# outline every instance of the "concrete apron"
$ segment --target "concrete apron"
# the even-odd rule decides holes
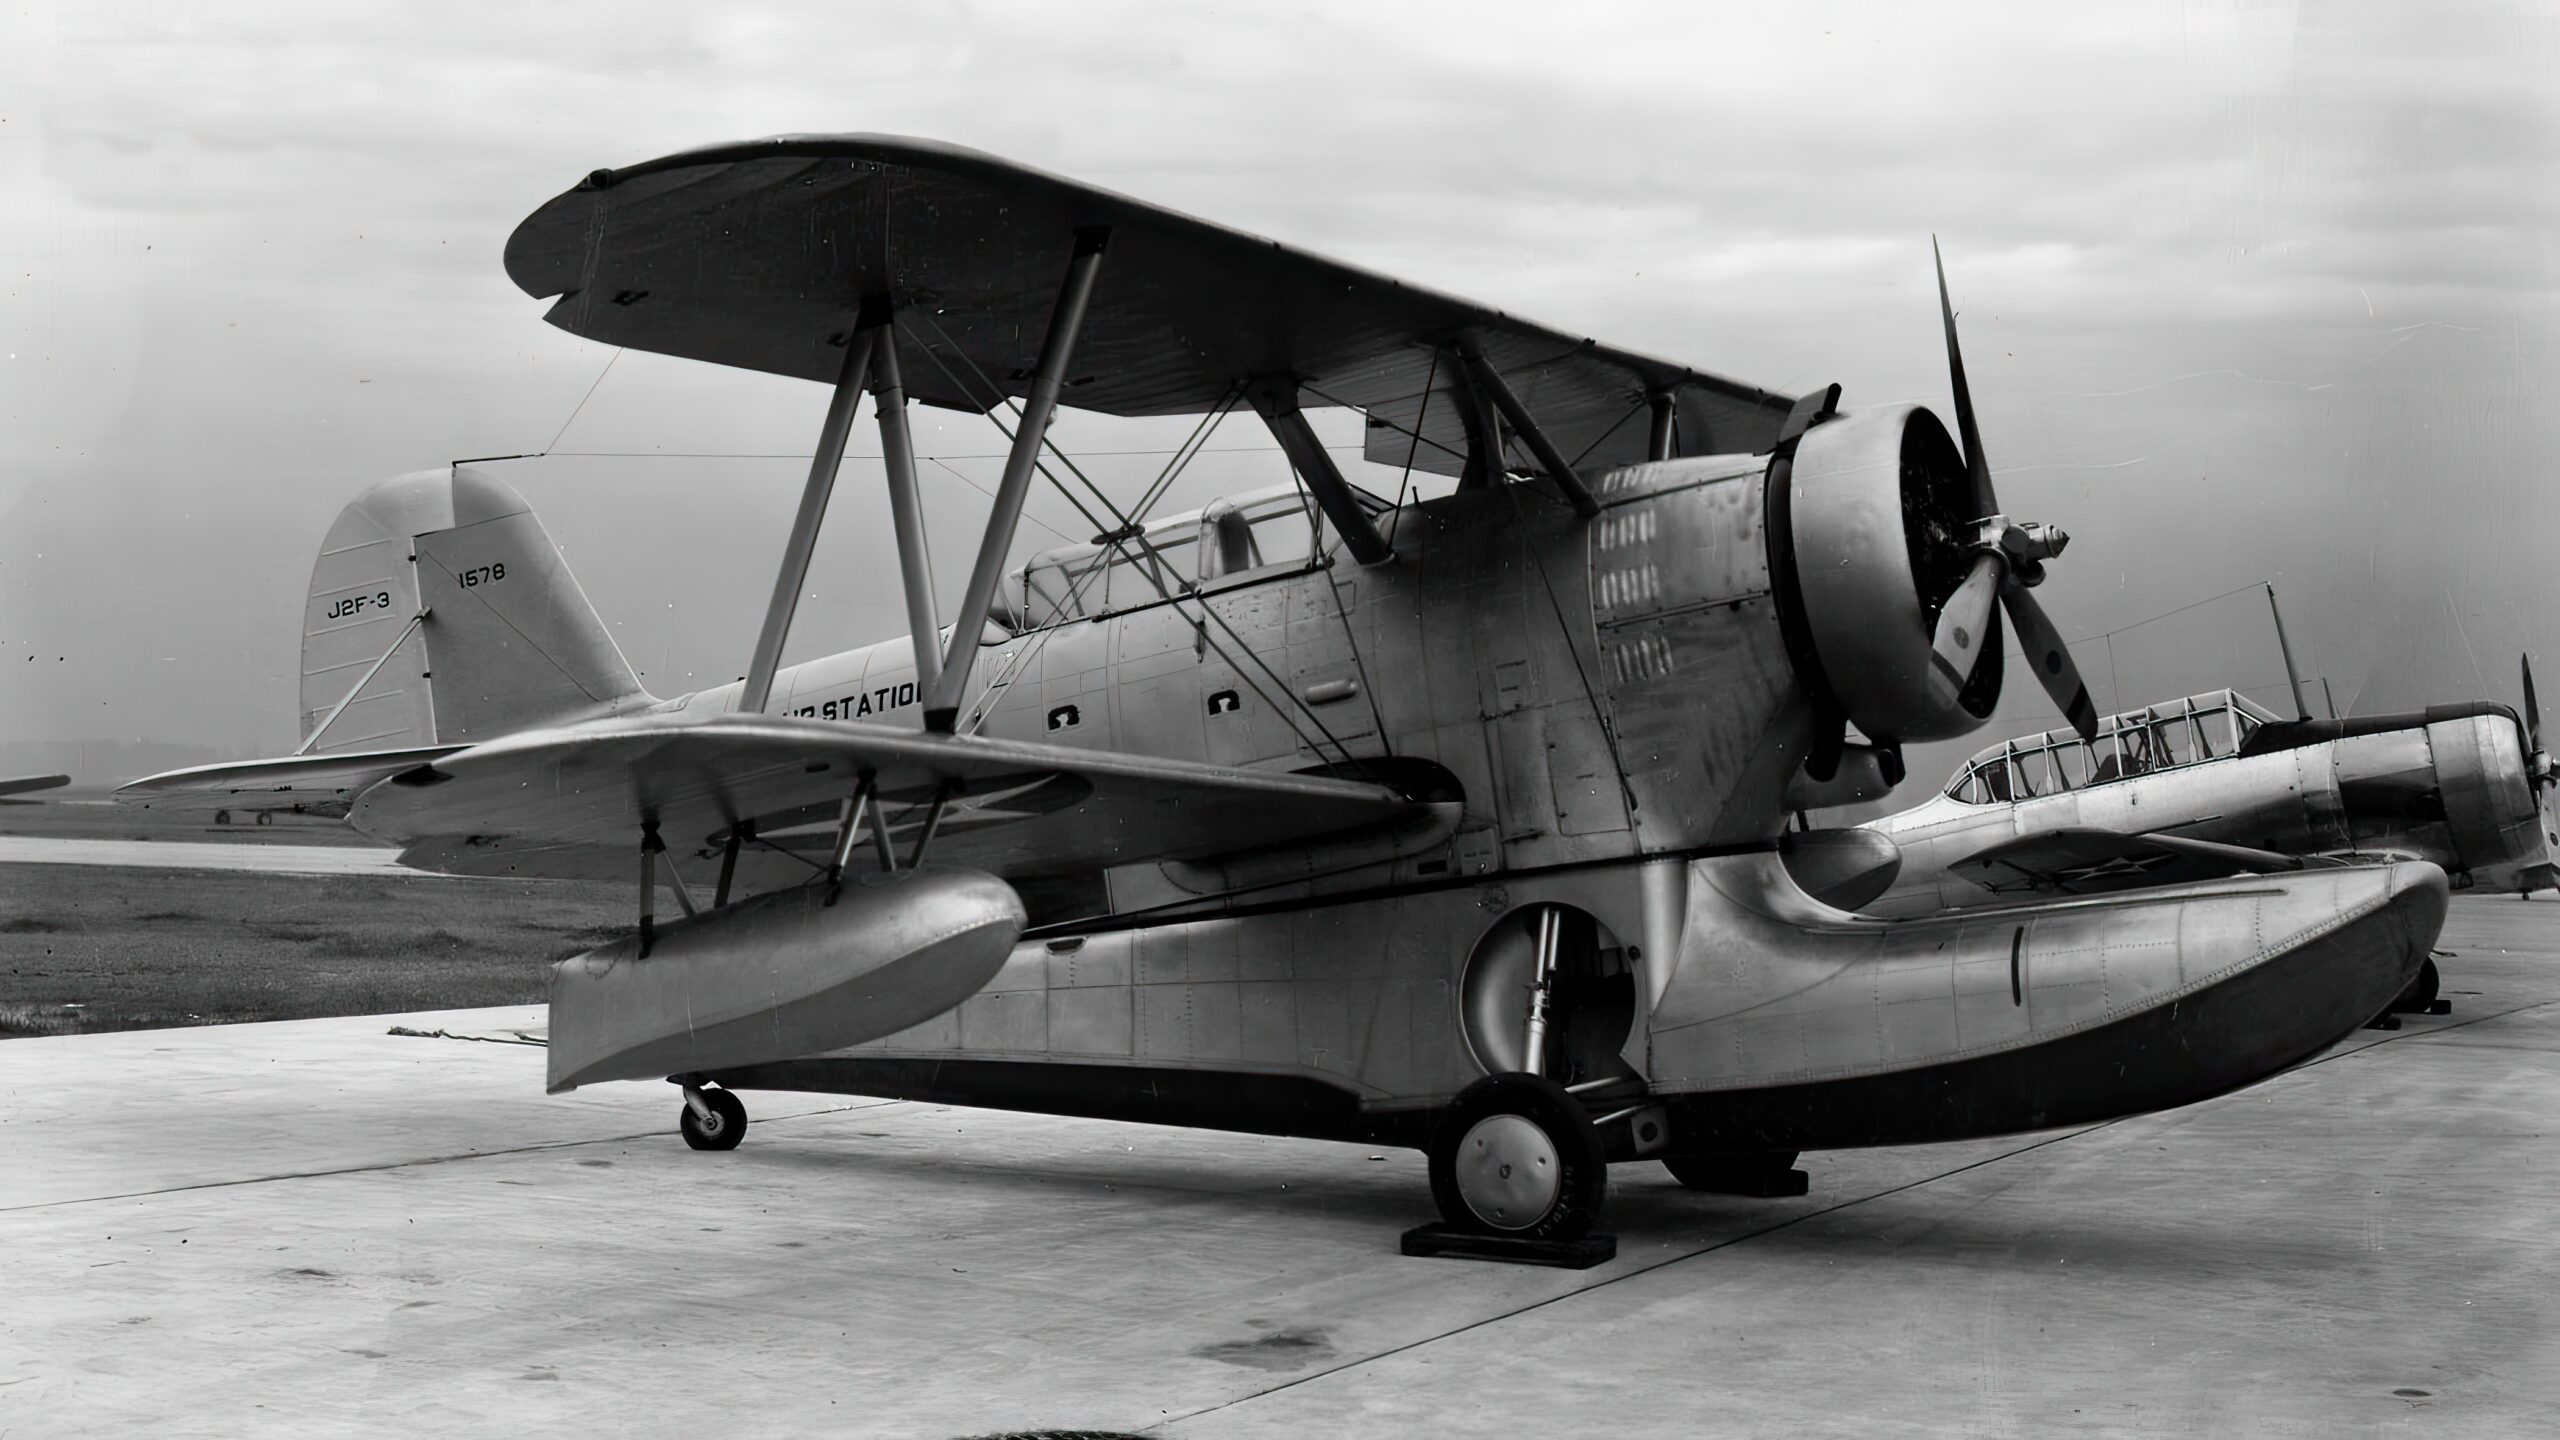
[[[749,1094],[755,1124],[735,1154],[686,1151],[665,1085],[609,1085],[546,1099],[536,1048],[386,1035],[390,1024],[501,1036],[542,1023],[525,1008],[0,1043],[0,1428],[17,1433],[516,1433],[961,1435],[1034,1426],[1145,1429],[1168,1435],[1873,1433],[1886,1428],[2155,1434],[2524,1433],[2560,1398],[2550,1117],[2560,1113],[2560,906],[2484,899],[2457,901],[2441,942],[2453,1015],[2360,1035],[2305,1069],[2184,1111],[2003,1141],[1809,1155],[1813,1194],[1781,1202],[1690,1195],[1650,1165],[1614,1172],[1615,1263],[1581,1274],[1398,1257],[1396,1232],[1431,1215],[1419,1157],[1405,1152],[892,1103]]]

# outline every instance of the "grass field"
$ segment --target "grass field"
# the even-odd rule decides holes
[[[548,965],[627,931],[634,908],[629,886],[394,876],[320,877],[48,865],[0,865],[0,1038],[535,1002],[544,998]]]
[[[69,787],[32,796],[37,803],[0,803],[0,834],[100,839],[212,841],[265,844],[380,846],[378,842],[339,822],[316,816],[276,812],[264,826],[255,823],[253,811],[245,807],[231,811],[231,824],[215,825],[212,809],[129,805],[112,801],[107,790],[89,787]]]

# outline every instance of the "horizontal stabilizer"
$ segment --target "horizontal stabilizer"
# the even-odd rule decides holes
[[[317,813],[344,813],[344,806],[364,790],[396,774],[411,771],[459,752],[464,746],[444,745],[382,751],[326,754],[211,765],[166,772],[125,784],[113,793],[118,802],[162,808],[226,808],[250,801],[299,806]]]
[[[620,879],[631,875],[644,822],[655,820],[669,857],[690,874],[708,873],[739,822],[753,822],[755,841],[740,858],[758,888],[777,876],[804,878],[832,857],[840,812],[868,776],[905,864],[939,792],[946,798],[929,852],[931,861],[1012,876],[1055,874],[1146,861],[1203,858],[1360,830],[1407,817],[1413,804],[1382,785],[1114,753],[784,716],[727,716],[689,723],[642,715],[536,731],[471,748],[377,786],[359,799],[350,818],[358,830],[408,847],[404,863],[450,873]]]
[[[1988,847],[1949,866],[1950,871],[1996,893],[2045,894],[2094,894],[2152,886],[2192,883],[2243,874],[2270,874],[2297,871],[2325,862],[2247,847],[2159,834],[2130,834],[2089,827],[2065,827],[2026,835]]]

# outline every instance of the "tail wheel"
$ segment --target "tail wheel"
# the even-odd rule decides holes
[[[1428,1157],[1433,1196],[1446,1222],[1458,1229],[1516,1238],[1559,1241],[1579,1239],[1591,1231],[1606,1201],[1607,1169],[1600,1137],[1577,1101],[1558,1084],[1542,1077],[1514,1072],[1483,1077],[1462,1091],[1443,1117]]]
[[[699,1092],[706,1113],[698,1113],[689,1101],[680,1109],[680,1129],[687,1145],[694,1150],[718,1151],[733,1150],[741,1143],[747,1127],[747,1114],[742,1101],[729,1090],[705,1088]]]

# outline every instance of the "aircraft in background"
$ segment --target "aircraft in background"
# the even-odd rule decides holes
[[[43,776],[0,779],[0,805],[31,805],[45,802],[12,798],[20,795],[68,786],[71,778],[67,773]]]
[[[2539,708],[2528,657],[2521,665],[2525,715],[2487,700],[2345,719],[2283,718],[2232,690],[2217,690],[2100,719],[2094,739],[2063,729],[2007,741],[1978,752],[1930,800],[1854,829],[1793,835],[1792,870],[1812,893],[1844,907],[1886,917],[2010,903],[2023,897],[2105,893],[2228,875],[2279,873],[2322,862],[2422,858],[2447,872],[2453,889],[2524,893],[2560,887],[2560,824],[2552,814],[2555,766],[2540,742]],[[2429,958],[2394,1008],[2424,1011],[2442,1005],[2435,962]]]
[[[2004,612],[2055,703],[2095,733],[2079,672],[2031,592],[2066,537],[2005,515],[1993,490],[1940,277],[1958,439],[1920,406],[1841,412],[1836,385],[1795,400],[1531,323],[978,153],[890,136],[792,136],[597,171],[522,222],[506,248],[510,276],[581,337],[826,382],[833,398],[747,673],[739,683],[663,700],[641,688],[530,510],[487,466],[466,463],[376,486],[345,510],[320,549],[305,618],[302,754],[137,781],[128,799],[326,808],[432,872],[630,879],[632,936],[553,969],[549,1087],[672,1078],[690,1145],[735,1146],[749,1088],[841,1092],[1411,1146],[1426,1151],[1445,1244],[1577,1241],[1599,1216],[1609,1164],[1656,1157],[1696,1189],[1801,1194],[1799,1151],[2006,1134],[2181,1104],[2252,1083],[2348,1034],[2403,989],[2444,917],[2445,877],[2425,861],[2340,867],[1910,920],[1856,917],[1808,898],[1777,855],[1791,792],[1889,765],[1899,743],[1971,732],[1999,699]],[[857,406],[874,397],[909,634],[788,668],[778,661]],[[990,415],[1010,450],[956,608],[930,567],[906,413],[910,399]],[[1092,484],[1046,433],[1063,402],[1107,414],[1199,416],[1192,443],[1134,503]],[[1255,411],[1291,462],[1293,484],[1160,519],[1151,506],[1229,411]],[[1369,459],[1456,479],[1449,494],[1394,506],[1347,483],[1305,419],[1307,405],[1362,411]],[[1043,477],[1095,515],[1095,539],[1008,565],[1024,498]]]

